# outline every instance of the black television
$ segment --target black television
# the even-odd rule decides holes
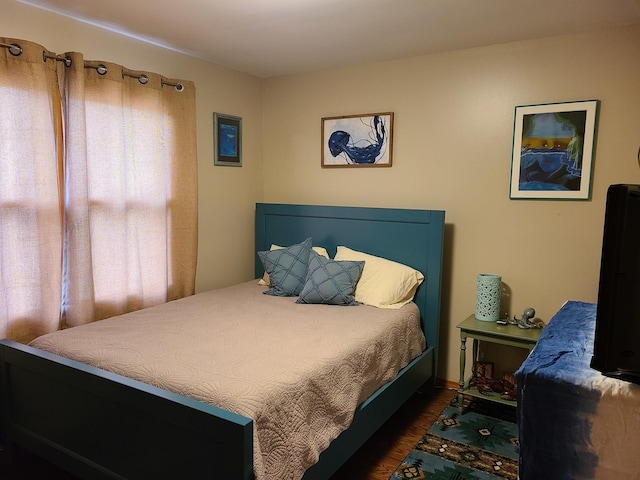
[[[594,350],[590,366],[605,375],[626,380],[635,383],[640,383],[640,185],[619,184],[608,187],[606,202],[596,316]]]

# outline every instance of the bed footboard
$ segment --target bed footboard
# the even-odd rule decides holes
[[[48,460],[75,475],[89,480],[108,479],[130,479],[223,478],[248,480],[253,478],[252,461],[253,457],[252,420],[197,401],[77,362],[7,340],[0,340],[0,370],[2,378],[0,394],[2,430],[5,442],[14,443]]]

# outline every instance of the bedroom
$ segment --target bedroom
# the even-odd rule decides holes
[[[194,81],[197,87],[197,121],[199,193],[199,245],[196,287],[198,291],[237,283],[253,276],[253,219],[255,202],[299,203],[406,208],[443,209],[447,211],[441,333],[438,377],[450,381],[457,380],[459,347],[456,324],[474,311],[477,273],[487,271],[499,272],[511,291],[511,316],[532,305],[541,319],[548,321],[566,299],[595,302],[606,186],[615,183],[638,183],[640,179],[637,162],[640,97],[637,80],[640,75],[640,26],[634,25],[362,65],[262,79],[146,44],[15,2],[5,2],[0,20],[2,35],[38,42],[55,51],[78,50],[91,57]],[[597,98],[601,102],[591,200],[584,202],[510,200],[508,195],[514,106],[521,105]],[[390,169],[320,169],[318,142],[321,117],[384,111],[395,112],[394,163]],[[213,167],[212,111],[243,116],[243,168]],[[556,68],[543,68],[551,58]]]

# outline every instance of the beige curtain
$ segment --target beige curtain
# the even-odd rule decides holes
[[[192,82],[167,80],[156,74],[144,72],[133,72],[121,66],[106,62],[84,61],[81,54],[69,53],[73,65],[64,68],[64,86],[66,190],[66,238],[64,315],[66,324],[72,326],[150,306],[192,294],[194,290],[197,211],[196,207],[195,92]],[[178,83],[183,87],[180,91],[172,85]]]
[[[54,60],[43,62],[41,46],[39,68],[56,71],[61,93],[64,139],[64,164],[61,194],[54,199],[64,205],[63,216],[58,215],[58,264],[57,317],[53,325],[73,326],[161,303],[192,294],[194,290],[197,242],[197,190],[195,138],[195,88],[192,82],[167,79],[152,73],[131,71],[113,63],[85,61],[81,53],[70,53],[60,56],[70,59],[70,65]],[[13,289],[15,277],[5,277],[3,268],[2,283]],[[3,243],[1,254],[14,256],[14,250]],[[3,316],[3,324],[16,324],[15,315]],[[49,80],[56,84],[55,71]],[[56,329],[49,325],[44,330]]]
[[[43,62],[43,47],[32,42],[20,42],[22,54],[13,56],[9,48],[0,48],[0,338],[7,337],[23,341],[58,328],[60,317],[62,243],[61,203],[59,193],[59,149],[61,145],[59,122],[60,117],[58,87],[54,62]],[[0,43],[13,44],[13,40],[0,37]]]

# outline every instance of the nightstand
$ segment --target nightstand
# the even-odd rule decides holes
[[[514,406],[516,405],[516,401],[506,400],[496,393],[491,393],[487,395],[480,393],[476,386],[469,387],[469,381],[465,382],[466,354],[466,344],[467,338],[473,338],[473,359],[472,374],[469,380],[474,377],[478,351],[478,341],[482,341],[523,348],[532,351],[542,331],[540,328],[524,329],[512,324],[502,325],[492,321],[482,321],[477,319],[472,315],[456,326],[460,329],[460,375],[458,395],[458,404],[461,409],[465,395]]]

